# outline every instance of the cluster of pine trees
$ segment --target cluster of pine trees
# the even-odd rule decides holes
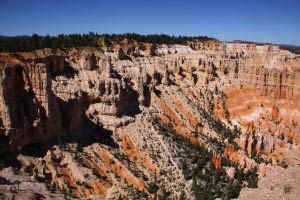
[[[143,35],[135,33],[127,33],[123,34],[108,34],[100,35],[112,41],[119,41],[123,39],[124,38],[126,38],[134,40],[138,42],[150,43],[157,44],[185,44],[189,41],[196,40],[200,41],[215,40],[214,38],[210,38],[206,36],[176,36],[172,36],[164,34],[157,34]]]
[[[30,38],[29,36],[11,37],[6,37],[0,38],[0,51],[12,52],[21,51],[31,51],[44,48],[53,48],[51,49],[64,48],[78,47],[87,46],[98,46],[98,36],[94,33],[90,32],[89,34],[70,34],[68,35],[60,34],[57,36],[40,36],[34,33]]]
[[[199,36],[195,37],[187,36],[171,36],[163,34],[143,35],[138,34],[134,33],[114,34],[100,34],[92,32],[87,33],[89,34],[60,34],[56,36],[41,36],[34,34],[30,37],[31,36],[8,37],[0,37],[0,51],[9,52],[16,52],[31,51],[44,48],[53,48],[51,49],[63,48],[82,47],[89,46],[96,47],[100,45],[99,40],[102,38],[107,46],[110,46],[114,42],[119,42],[125,38],[141,42],[157,44],[185,44],[189,41],[194,40],[204,41],[213,39],[206,36]]]

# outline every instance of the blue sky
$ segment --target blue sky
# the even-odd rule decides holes
[[[295,44],[300,45],[300,0],[210,0],[206,1],[196,0],[124,0],[0,0],[0,35],[30,35],[34,33],[41,35],[56,35],[60,33],[86,33],[90,31],[101,33],[114,33],[135,32],[143,34],[160,33],[164,33],[173,35],[205,35],[228,41],[237,39],[244,40],[266,42]]]

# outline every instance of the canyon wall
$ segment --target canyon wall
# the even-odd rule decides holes
[[[72,151],[63,154],[61,149],[51,150],[43,157],[43,161],[22,162],[26,166],[35,166],[40,176],[62,189],[68,185],[72,186],[70,190],[74,195],[88,197],[92,195],[109,196],[114,191],[124,197],[127,192],[122,189],[122,184],[128,184],[151,196],[149,181],[160,180],[168,192],[178,197],[181,191],[185,191],[187,196],[191,198],[192,180],[186,181],[175,153],[180,150],[161,136],[153,124],[157,119],[162,126],[171,126],[176,133],[194,144],[200,144],[214,154],[212,162],[218,169],[222,167],[221,158],[225,158],[245,169],[257,168],[260,177],[272,170],[272,165],[283,163],[283,154],[289,149],[298,148],[299,139],[300,93],[300,56],[296,55],[272,45],[260,45],[241,43],[226,43],[210,41],[203,43],[194,43],[189,46],[175,45],[129,44],[123,43],[102,49],[90,48],[68,49],[52,51],[48,49],[27,53],[0,53],[0,153],[4,154],[10,151],[19,152],[28,145],[45,143],[63,136],[70,136],[77,132],[84,136],[93,131],[91,127],[95,126],[102,130],[98,138],[107,138],[106,131],[112,134],[107,146],[100,143],[84,147],[83,152],[80,158],[86,167],[78,168]],[[234,177],[234,168],[225,168],[229,176]],[[95,169],[102,178],[98,180],[92,179]],[[144,179],[135,174],[136,170],[143,175]],[[233,130],[234,134],[228,134],[227,130]],[[83,181],[90,187],[82,187]],[[255,158],[260,158],[266,162],[261,162]],[[46,178],[46,174],[50,174],[51,179]],[[134,167],[128,161],[134,161]],[[42,173],[44,167],[48,173]],[[120,158],[125,156],[128,160]]]

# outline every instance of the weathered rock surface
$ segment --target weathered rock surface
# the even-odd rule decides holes
[[[237,168],[223,166],[222,158],[226,159],[246,171],[257,167],[258,176],[262,177],[271,172],[276,164],[282,164],[285,152],[289,149],[299,149],[300,109],[300,57],[271,45],[257,46],[253,44],[224,43],[212,41],[187,46],[177,45],[128,44],[124,40],[122,43],[105,49],[97,49],[91,48],[58,50],[54,53],[48,49],[40,50],[30,53],[0,53],[0,153],[21,152],[33,145],[39,144],[46,145],[50,141],[60,141],[62,136],[68,137],[67,144],[60,144],[47,150],[45,154],[38,157],[22,153],[18,158],[23,167],[21,171],[25,174],[29,167],[35,169],[31,176],[44,181],[51,186],[78,197],[108,199],[127,197],[132,198],[137,190],[141,196],[155,197],[150,184],[157,183],[164,189],[158,190],[178,198],[183,191],[187,198],[193,199],[192,192],[192,179],[187,181],[182,169],[180,157],[176,156],[181,149],[164,138],[154,124],[155,119],[165,126],[172,125],[175,132],[194,144],[200,144],[214,154],[212,164],[217,168],[224,169],[228,177],[234,178]],[[225,129],[231,130],[238,135],[228,135]]]
[[[289,165],[288,169],[284,169],[281,167],[277,167],[270,173],[265,177],[261,179],[258,183],[258,189],[253,189],[247,188],[243,189],[238,199],[245,199],[249,200],[260,199],[298,199],[300,194],[300,190],[298,186],[299,186],[300,182],[299,171],[300,173],[299,151],[289,151],[285,157],[285,159]]]
[[[16,175],[12,169],[11,168],[7,168],[0,173],[1,186],[0,187],[0,194],[1,192],[0,198],[6,200],[12,199],[21,200],[48,199],[46,200],[55,199],[60,199],[64,198],[63,194],[55,192],[50,192],[46,185],[42,183],[40,183],[27,177]]]

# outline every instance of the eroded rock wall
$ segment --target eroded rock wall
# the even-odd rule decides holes
[[[62,190],[71,184],[70,193],[80,197],[89,197],[94,194],[102,198],[110,196],[114,193],[123,196],[130,194],[129,185],[153,198],[150,185],[158,179],[169,193],[178,197],[182,191],[191,199],[192,179],[186,179],[181,166],[180,147],[162,136],[154,121],[166,127],[172,126],[173,133],[185,138],[193,144],[200,144],[214,154],[211,162],[215,167],[223,169],[222,157],[246,170],[257,168],[260,177],[273,170],[273,165],[280,164],[287,149],[299,148],[300,84],[300,57],[271,45],[258,46],[254,44],[226,43],[211,41],[204,43],[191,43],[190,46],[176,45],[129,44],[125,42],[112,47],[101,49],[90,48],[58,50],[54,53],[47,49],[29,53],[1,54],[0,101],[1,109],[0,116],[1,152],[16,151],[29,144],[46,142],[59,136],[80,132],[83,136],[98,129],[87,127],[89,123],[101,129],[99,144],[90,144],[81,149],[80,143],[67,145],[70,151],[59,148],[49,150],[45,156],[38,160],[27,162],[26,158],[20,157],[25,166],[34,166],[38,172],[37,176],[48,181]],[[233,178],[236,168],[226,167],[226,173]]]

